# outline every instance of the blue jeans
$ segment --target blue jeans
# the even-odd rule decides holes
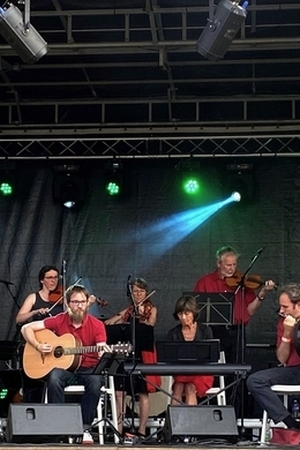
[[[277,423],[286,419],[290,413],[284,406],[282,401],[275,392],[271,391],[271,386],[276,384],[293,385],[300,385],[300,366],[294,366],[292,367],[277,367],[259,371],[250,375],[247,381],[247,385],[248,389],[255,399],[263,409],[267,411],[268,415],[272,418],[275,423]]]
[[[81,400],[81,404],[82,416],[84,428],[88,428],[92,423],[96,415],[97,406],[99,401],[101,387],[104,385],[104,377],[100,375],[92,375],[94,368],[80,368],[77,372],[72,372],[62,369],[54,368],[49,374],[47,379],[48,397],[48,403],[64,403],[65,399],[64,388],[71,384],[84,385],[85,390]]]

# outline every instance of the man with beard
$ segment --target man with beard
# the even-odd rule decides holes
[[[93,439],[88,431],[95,416],[100,394],[100,390],[104,383],[104,378],[99,375],[94,375],[93,371],[104,351],[111,351],[106,345],[106,333],[104,324],[94,316],[88,314],[89,300],[89,292],[82,286],[76,285],[66,291],[66,296],[67,310],[58,315],[24,325],[21,330],[23,336],[27,342],[43,355],[49,353],[54,349],[51,343],[43,342],[39,342],[35,333],[41,330],[49,330],[60,336],[69,333],[73,335],[75,339],[80,341],[82,346],[97,346],[97,351],[83,354],[78,368],[73,372],[69,370],[57,368],[53,368],[50,372],[47,378],[48,398],[48,403],[65,403],[64,389],[69,383],[84,385],[85,389],[81,402],[82,415],[84,431],[83,444],[93,444]]]

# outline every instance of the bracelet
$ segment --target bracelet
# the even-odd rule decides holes
[[[37,345],[36,343],[35,350],[37,350],[40,343],[38,343]]]
[[[262,297],[258,294],[257,296],[260,301],[263,301],[265,297]]]
[[[283,337],[282,336],[281,341],[285,343],[290,343],[291,342],[291,338],[287,338]]]

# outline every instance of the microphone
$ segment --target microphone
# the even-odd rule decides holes
[[[266,246],[262,247],[258,250],[257,250],[256,254],[259,255],[264,251],[265,247]]]
[[[0,279],[0,283],[2,283],[8,285],[14,285],[14,283],[12,282]]]

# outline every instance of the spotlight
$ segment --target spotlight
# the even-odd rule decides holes
[[[208,22],[202,33],[198,39],[196,44],[197,52],[206,58],[214,61],[223,58],[232,41],[242,25],[245,21],[247,13],[246,9],[248,5],[248,1],[246,0],[240,7],[239,1],[225,0],[221,0],[218,4],[213,16],[208,19]],[[214,0],[208,0],[211,2]]]
[[[106,164],[105,175],[104,177],[105,181],[105,189],[107,193],[111,196],[118,196],[122,193],[123,183],[123,166],[121,162],[114,162],[114,161]]]
[[[231,196],[231,200],[235,202],[239,202],[241,199],[241,194],[238,192],[236,191],[232,193]]]
[[[25,0],[25,13],[24,17],[19,9],[13,5],[6,9],[0,7],[0,32],[3,37],[11,46],[25,63],[33,63],[39,59],[47,53],[47,44],[34,27],[30,23],[29,15],[30,7],[30,0]]]
[[[243,198],[243,204],[247,202],[252,202],[255,200],[256,194],[254,186],[254,171],[253,164],[249,163],[244,163],[238,164],[233,163],[233,164],[226,164],[227,174],[225,175],[224,180],[226,183],[226,190],[231,197],[232,200],[234,200],[233,196],[238,199],[237,193],[240,197],[240,199],[235,201],[239,201]]]
[[[198,194],[200,189],[200,185],[198,179],[193,176],[189,176],[183,180],[183,188],[186,193],[190,195],[194,195]]]
[[[71,172],[73,171],[69,169],[68,170],[68,166],[57,166],[53,169],[57,172],[63,172],[62,168],[64,168],[65,173],[57,173],[54,178],[52,187],[53,197],[54,202],[57,202],[70,209],[81,203],[84,200],[86,187],[85,181],[79,174]]]
[[[15,167],[14,163],[5,163],[0,165],[0,193],[4,196],[9,196],[13,194],[15,186]]]

